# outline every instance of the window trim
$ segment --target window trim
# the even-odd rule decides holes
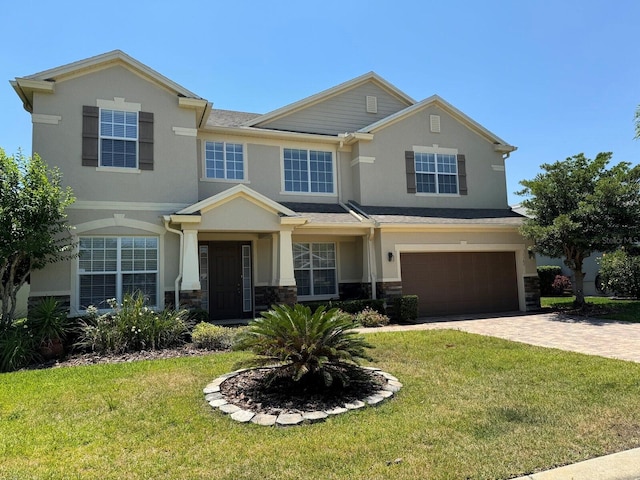
[[[414,155],[414,169],[416,177],[416,191],[414,195],[419,196],[448,197],[461,197],[459,174],[457,161],[458,157],[458,149],[441,147],[434,145],[431,147],[414,145],[412,148]],[[436,155],[435,164],[436,171],[432,173],[436,176],[436,192],[420,192],[417,190],[418,186],[417,176],[420,174],[428,174],[433,172],[419,172],[416,166],[415,153],[425,154],[432,154]],[[437,155],[454,155],[456,173],[454,174],[443,172],[438,172],[438,168]],[[442,174],[448,176],[454,176],[456,183],[456,193],[440,193],[439,190],[438,176]]]
[[[284,195],[317,196],[322,197],[329,197],[338,198],[337,188],[337,157],[338,153],[336,149],[326,148],[326,146],[318,145],[289,145],[280,147],[281,190],[279,194]],[[310,162],[309,153],[311,151],[331,153],[332,173],[332,192],[319,192],[303,191],[299,192],[286,190],[285,173],[285,162],[284,153],[285,149],[296,150],[307,150],[307,165]],[[309,188],[310,186],[310,179],[309,177]]]
[[[162,260],[163,240],[162,235],[155,235],[151,234],[141,235],[130,234],[114,235],[105,234],[101,235],[81,234],[76,237],[78,255],[75,257],[73,274],[75,281],[73,308],[79,313],[86,313],[86,308],[81,305],[81,283],[80,279],[82,275],[102,274],[105,275],[116,275],[116,293],[115,297],[120,304],[122,302],[123,294],[122,288],[123,282],[123,275],[134,273],[155,273],[156,277],[155,293],[156,297],[156,304],[148,307],[152,309],[161,309],[164,305],[164,300],[161,296],[163,291],[161,288]],[[116,270],[107,272],[81,272],[79,255],[80,249],[80,241],[84,238],[103,238],[101,239],[113,238],[117,239]],[[156,270],[133,271],[122,271],[122,258],[121,254],[122,250],[121,238],[151,238],[156,239],[157,245]],[[98,313],[111,312],[110,308],[98,308]]]
[[[326,300],[335,298],[339,295],[338,254],[338,246],[337,242],[325,241],[299,241],[295,242],[292,242],[292,248],[298,244],[305,244],[310,246],[318,244],[328,244],[333,245],[334,255],[334,265],[332,269],[334,270],[334,279],[335,289],[334,293],[328,294],[320,294],[316,295],[313,291],[313,273],[314,269],[312,260],[308,269],[295,268],[295,256],[294,259],[294,277],[296,270],[310,271],[310,285],[312,293],[309,295],[297,295],[297,298],[305,301],[314,300]],[[316,270],[331,270],[331,268],[320,268]],[[309,248],[310,252],[312,252],[312,248]]]
[[[248,166],[247,143],[225,140],[208,139],[210,140],[203,140],[202,145],[202,160],[201,164],[202,168],[202,174],[200,180],[207,182],[213,182],[230,183],[239,184],[237,183],[249,184],[248,177]],[[226,158],[226,146],[228,144],[241,145],[242,147],[243,179],[230,179],[226,177],[226,159],[225,157],[225,178],[207,177],[207,160],[206,156],[207,148],[207,143],[223,143],[224,147],[224,152]]]

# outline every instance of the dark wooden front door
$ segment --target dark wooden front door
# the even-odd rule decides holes
[[[209,260],[210,282],[209,286],[210,310],[210,320],[216,320],[242,318],[252,312],[243,312],[243,282],[242,259],[242,246],[248,244],[240,242],[209,242]]]

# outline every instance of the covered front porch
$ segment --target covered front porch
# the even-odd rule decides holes
[[[301,301],[370,297],[375,280],[372,249],[372,228],[339,205],[280,204],[242,185],[238,185],[164,218],[167,230],[180,236],[180,267],[174,290],[165,290],[165,303],[201,310],[213,322],[225,322],[252,318],[275,303],[291,304]]]

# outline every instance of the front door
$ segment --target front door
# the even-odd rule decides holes
[[[236,319],[248,317],[252,314],[251,253],[251,247],[249,243],[243,242],[208,242],[209,258],[209,270],[210,274],[209,283],[209,311],[211,320]]]

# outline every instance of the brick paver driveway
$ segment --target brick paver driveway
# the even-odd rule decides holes
[[[479,334],[497,337],[529,344],[631,361],[640,362],[640,323],[634,323],[600,320],[554,313],[544,313],[542,314],[498,314],[490,317],[485,315],[473,318],[460,316],[437,319],[422,319],[415,325],[394,325],[372,329],[363,329],[360,331],[386,331],[409,330],[454,329]]]

